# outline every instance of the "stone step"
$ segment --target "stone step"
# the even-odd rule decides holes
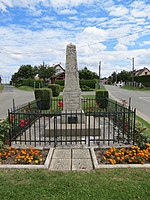
[[[88,171],[93,170],[93,165],[90,152],[90,149],[63,149],[59,149],[55,148],[53,153],[51,162],[49,168],[49,170],[56,171]]]

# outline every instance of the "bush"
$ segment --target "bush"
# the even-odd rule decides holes
[[[81,89],[83,86],[87,86],[87,87],[95,89],[96,83],[97,85],[97,80],[95,79],[91,79],[93,80],[80,80],[80,85]]]
[[[4,121],[0,122],[0,148],[4,145],[5,141],[9,138],[9,132],[10,126],[8,122],[8,120],[2,120]]]
[[[37,80],[29,78],[28,79],[24,79],[22,85],[27,86],[28,86],[36,88],[42,88],[44,85],[45,87],[45,85],[43,80]]]
[[[52,90],[50,89],[36,89],[34,92],[36,101],[37,103],[37,105],[40,110],[45,110],[50,108],[52,95]]]
[[[85,85],[83,85],[82,87],[81,85],[81,90],[84,91],[93,91],[93,89]]]
[[[107,108],[108,104],[108,100],[109,94],[108,96],[108,91],[102,90],[96,90],[96,102],[99,107],[105,109],[103,108]]]
[[[56,84],[49,84],[48,87],[49,88],[51,89],[54,97],[55,97],[59,96],[60,92],[60,85]]]
[[[148,76],[136,76],[134,77],[134,81],[139,82],[137,83],[141,83],[146,87],[150,87],[150,75],[146,75]],[[131,80],[131,79],[130,78],[130,80]]]
[[[60,84],[58,85],[64,86],[65,85],[65,81],[63,80],[57,80],[56,79],[55,84]]]

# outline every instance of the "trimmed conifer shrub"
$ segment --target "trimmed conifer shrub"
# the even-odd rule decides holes
[[[108,100],[109,94],[108,96],[108,91],[102,90],[96,90],[96,97],[95,97],[97,105],[101,108],[104,109],[106,109],[108,105]]]
[[[58,84],[49,84],[48,87],[49,88],[52,90],[53,96],[54,97],[55,97],[59,96],[60,92],[60,85]]]
[[[52,90],[50,89],[44,89],[40,88],[42,89],[36,89],[34,92],[37,105],[40,110],[46,110],[50,108],[52,95]]]

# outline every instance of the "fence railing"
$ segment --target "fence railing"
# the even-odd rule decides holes
[[[95,99],[85,98],[87,99],[82,99],[82,109],[84,110],[71,112],[63,111],[63,104],[59,103],[64,101],[62,99],[54,99],[52,100],[50,109],[45,111],[37,108],[36,102],[29,103],[21,107],[13,109],[8,111],[8,118],[11,125],[10,135],[10,139],[11,143],[29,145],[37,146],[38,145],[52,145],[73,144],[85,144],[89,146],[92,144],[104,144],[110,145],[115,143],[130,144],[135,144],[135,121],[136,111],[130,108],[130,106],[126,108],[114,101],[108,99],[108,104],[107,108],[103,109],[96,103]]]

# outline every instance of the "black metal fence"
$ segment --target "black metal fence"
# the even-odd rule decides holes
[[[136,111],[131,109],[130,106],[126,108],[114,101],[108,99],[108,105],[106,109],[101,109],[97,104],[95,99],[82,99],[82,109],[84,110],[72,112],[63,111],[63,99],[54,99],[52,100],[50,109],[45,111],[37,108],[36,102],[32,102],[21,107],[14,108],[8,111],[9,122],[11,125],[10,134],[10,138],[11,144],[27,145],[38,146],[44,146],[51,145],[55,146],[59,145],[78,144],[84,144],[89,146],[93,144],[101,145],[124,144],[135,144],[135,119]]]

